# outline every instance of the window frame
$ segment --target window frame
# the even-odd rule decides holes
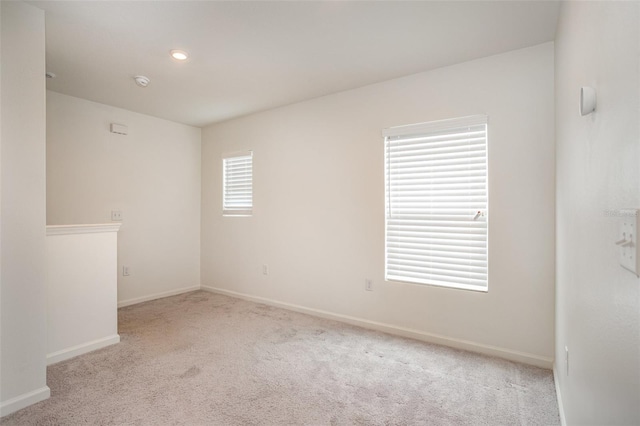
[[[488,292],[489,286],[489,225],[488,221],[489,201],[489,123],[487,114],[470,116],[388,128],[383,130],[384,147],[385,201],[385,232],[384,239],[385,249],[384,258],[385,280],[388,281],[475,291]],[[402,227],[402,214],[393,211],[402,209],[393,206],[391,199],[401,199],[402,195],[398,188],[398,182],[402,183],[397,177],[399,173],[407,173],[397,168],[398,158],[402,156],[397,154],[392,164],[391,144],[395,142],[399,146],[403,139],[418,138],[432,139],[449,135],[459,134],[464,127],[474,128],[478,126],[484,126],[484,141],[480,143],[484,157],[484,162],[477,162],[479,168],[484,171],[484,201],[479,203],[479,208],[468,211],[471,217],[467,217],[465,212],[461,219],[455,218],[461,223],[454,225],[434,225],[427,222],[430,220],[427,213],[421,213],[425,218],[411,218],[412,225],[430,227],[429,231],[409,231],[413,233],[420,232],[425,234],[445,231],[432,228],[439,226],[455,230],[450,233],[459,232],[460,227],[474,228],[479,223],[478,228],[484,229],[484,254],[478,259],[473,258],[474,254],[470,254],[466,265],[461,261],[460,266],[449,264],[451,258],[446,258],[445,263],[449,263],[446,268],[451,270],[450,274],[459,275],[463,272],[469,275],[465,278],[457,278],[453,275],[448,275],[444,273],[434,272],[433,264],[443,261],[439,259],[434,261],[434,257],[439,257],[438,249],[429,244],[428,250],[424,245],[412,259],[401,253],[408,249],[408,242],[402,247],[402,236],[392,241],[394,254],[392,256],[395,262],[391,261],[389,250],[390,240],[390,222],[395,222],[391,226],[398,230],[398,222]],[[430,192],[426,188],[433,188],[439,178],[431,177],[422,194],[411,197],[420,199],[417,203],[429,202],[429,207],[424,207],[425,211],[432,209],[433,195],[422,195]],[[446,276],[447,283],[439,279],[427,278],[426,270],[430,270],[432,276]],[[464,160],[469,161],[476,154],[468,154],[468,157],[461,157],[460,162],[454,165],[464,166]],[[475,274],[476,262],[478,270],[483,270],[479,275],[484,275],[484,280],[471,278]],[[453,257],[458,262],[457,257],[463,257],[465,250],[455,251]],[[422,243],[433,238],[418,235]],[[466,182],[470,189],[473,178],[468,177]],[[420,165],[416,168],[425,167],[420,172],[434,166]],[[462,232],[463,238],[473,239],[466,233]],[[460,195],[460,199],[465,201],[462,205],[470,202]],[[466,196],[469,200],[473,198],[468,192]],[[463,150],[459,152],[471,152],[471,149]],[[405,231],[399,232],[395,230],[391,232],[399,234]],[[397,271],[404,268],[404,272],[397,273]],[[401,200],[393,202],[401,205]],[[424,158],[425,154],[421,152],[420,157]],[[408,187],[404,185],[403,190],[407,191]],[[400,265],[404,260],[407,266]],[[424,275],[418,279],[416,275]],[[392,166],[397,167],[392,172]],[[394,188],[391,187],[394,178]],[[419,265],[409,265],[412,262]],[[453,237],[446,237],[453,241]],[[428,150],[434,148],[424,147]],[[395,177],[390,176],[395,172]],[[416,190],[413,186],[410,190]],[[441,220],[447,222],[446,218]],[[446,238],[439,236],[435,238]],[[424,188],[420,186],[420,191]]]
[[[239,151],[228,153],[222,155],[222,215],[226,217],[249,217],[253,215],[253,150]],[[245,202],[245,204],[240,206],[233,206],[234,203],[228,198],[231,194],[228,189],[229,169],[239,165],[233,166],[230,162],[237,162],[237,164],[244,160],[245,162],[247,157],[249,158],[249,169],[248,176],[250,178],[249,185],[248,205],[246,203],[247,199],[243,199],[241,194],[235,194],[235,198],[240,198],[240,203]],[[246,175],[240,175],[240,179],[248,177]]]

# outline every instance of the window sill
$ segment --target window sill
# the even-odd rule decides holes
[[[434,287],[457,290],[463,290],[484,293],[488,293],[488,286],[479,286],[460,284],[454,284],[450,283],[448,284],[433,282],[421,282],[409,281],[400,279],[385,277],[385,281],[392,283],[410,284],[410,285]]]

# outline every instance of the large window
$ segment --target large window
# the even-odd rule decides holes
[[[487,116],[474,116],[391,128],[384,130],[385,148],[386,219],[385,224],[385,272],[387,280],[487,291],[488,286],[488,238],[487,215],[488,209],[487,172]]]
[[[252,163],[253,155],[251,151],[235,153],[223,156],[223,215],[232,216],[251,216],[253,205],[252,177]]]

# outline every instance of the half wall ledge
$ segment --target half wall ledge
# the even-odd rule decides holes
[[[46,236],[76,234],[93,233],[114,232],[118,232],[122,223],[103,223],[101,224],[84,224],[62,225],[46,225]]]

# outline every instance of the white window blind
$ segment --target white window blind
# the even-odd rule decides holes
[[[485,291],[488,287],[488,238],[487,215],[488,202],[487,179],[487,116],[473,116],[463,118],[390,128],[383,132],[385,139],[386,228],[385,237],[385,263],[386,279],[407,282]]]
[[[223,156],[223,215],[247,216],[252,214],[252,209],[253,205],[252,198],[252,151],[230,154]]]

